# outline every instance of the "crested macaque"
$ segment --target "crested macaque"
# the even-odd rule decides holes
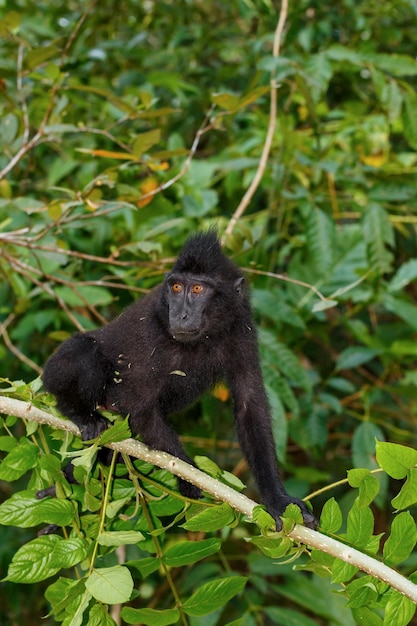
[[[223,253],[216,232],[212,230],[189,237],[174,266],[161,285],[126,309],[121,315],[102,328],[77,334],[65,341],[46,363],[43,378],[45,389],[55,395],[59,410],[79,427],[84,440],[95,439],[109,424],[99,411],[100,406],[128,416],[132,433],[139,436],[151,448],[165,451],[192,464],[168,420],[169,415],[190,405],[218,382],[223,381],[229,386],[233,400],[235,421],[239,442],[253,473],[263,502],[275,520],[279,531],[282,527],[281,516],[288,504],[295,503],[301,510],[305,525],[315,529],[317,523],[314,516],[304,502],[288,495],[280,478],[273,439],[270,410],[261,374],[256,332],[251,310],[248,290],[242,271]],[[201,489],[179,478],[179,489],[184,496],[196,498],[201,497]]]

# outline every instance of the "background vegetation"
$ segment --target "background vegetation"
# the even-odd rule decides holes
[[[401,486],[396,479],[405,478],[415,491],[414,458],[403,475],[377,473],[378,485],[362,507],[368,517],[364,541],[348,525],[358,506],[356,489],[368,476],[339,485],[351,468],[376,469],[375,440],[415,446],[417,398],[416,345],[417,104],[416,77],[417,4],[412,0],[378,2],[290,2],[279,58],[272,57],[272,44],[281,5],[268,0],[145,1],[41,2],[0,0],[0,271],[1,371],[3,393],[51,407],[37,380],[47,356],[72,332],[102,324],[160,281],[188,234],[216,223],[228,253],[248,272],[258,324],[265,378],[274,414],[277,449],[291,493],[302,497],[319,490],[311,502],[318,513],[331,497],[336,498],[348,539],[363,549],[377,554],[392,531],[394,509],[401,509],[410,538],[402,555],[387,550],[390,564],[410,576],[417,566],[413,502],[391,503]],[[332,572],[334,562],[301,554],[297,564],[314,570],[312,575],[276,561],[286,550],[243,541],[257,532],[253,526],[226,517],[219,527],[182,528],[184,503],[172,495],[161,501],[154,497],[162,492],[145,481],[140,502],[144,513],[129,522],[118,517],[135,511],[130,483],[120,476],[113,484],[115,505],[106,530],[142,532],[144,540],[128,545],[126,558],[136,585],[131,607],[175,611],[174,588],[182,599],[219,580],[235,583],[231,596],[207,587],[212,611],[187,613],[190,624],[378,625],[384,623],[411,623],[415,607],[402,603],[387,586],[349,572]],[[49,485],[59,473],[53,461],[70,443],[67,436],[4,416],[0,441],[0,499]],[[100,603],[82,606],[71,582],[74,574],[67,569],[64,577],[43,593],[57,577],[27,587],[9,580],[0,586],[1,624],[35,624],[54,607],[44,624],[115,624]],[[175,422],[191,454],[208,457],[247,483],[250,495],[257,495],[234,439],[228,390],[220,388]],[[278,83],[278,112],[268,164],[251,203],[232,229],[229,221],[254,177],[269,128],[270,76]],[[83,512],[78,532],[93,538],[102,487],[97,469],[87,492],[82,487],[71,497]],[[16,550],[35,538],[36,528],[0,526],[0,572],[5,577]],[[205,541],[202,561],[178,556],[174,548],[186,540]],[[124,614],[126,623],[177,623],[178,614],[168,612],[147,622],[144,614]],[[115,542],[99,547],[98,565],[114,566]],[[10,456],[14,449],[30,463],[12,475]],[[153,480],[170,485],[169,475],[156,470]],[[76,563],[88,558],[80,545]],[[162,567],[154,555],[168,554]],[[61,604],[64,597],[74,598],[74,605]],[[139,464],[142,478],[150,469]],[[302,283],[314,286],[327,300]]]

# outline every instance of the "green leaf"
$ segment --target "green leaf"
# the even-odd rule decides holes
[[[183,610],[188,615],[196,617],[206,615],[222,607],[236,595],[242,591],[245,586],[248,578],[240,576],[225,578],[209,582],[203,585],[188,599],[183,604]]]
[[[358,568],[335,557],[332,567],[332,575],[331,579],[333,583],[345,583],[353,578],[358,571]]]
[[[358,503],[359,507],[364,507],[369,505],[374,500],[380,489],[380,485],[377,479],[372,475],[368,469],[354,469],[349,471],[348,472],[348,476],[349,484],[353,487],[359,488],[359,494]]]
[[[324,533],[332,534],[337,533],[340,529],[342,525],[343,520],[341,510],[339,505],[333,497],[326,501],[323,507],[320,518],[320,527]]]
[[[372,512],[369,507],[360,507],[356,500],[348,515],[346,539],[358,548],[365,548],[367,545],[372,535],[374,526],[374,518]]]
[[[370,608],[364,607],[356,608],[352,607],[352,615],[354,619],[356,624],[363,624],[367,626],[383,626],[383,620],[374,612]]]
[[[402,479],[406,477],[410,469],[417,465],[417,450],[409,447],[398,444],[383,442],[376,442],[376,458],[379,465],[388,475],[395,479]]]
[[[133,545],[145,540],[144,536],[141,532],[137,531],[129,530],[123,531],[106,531],[99,534],[97,540],[100,545],[106,546],[110,546]]]
[[[50,534],[35,539],[22,546],[15,554],[9,567],[7,576],[4,580],[20,583],[36,583],[54,575],[61,569],[61,565],[53,564],[54,560],[53,554],[55,548],[63,539],[56,535]]]
[[[61,299],[67,304],[73,307],[84,306],[87,304],[94,306],[100,305],[102,306],[110,304],[113,302],[113,297],[110,291],[102,287],[96,286],[75,285],[73,289],[67,286],[61,286],[57,285],[54,290],[55,295]]]
[[[407,626],[411,622],[416,610],[416,604],[406,597],[395,590],[391,589],[390,594],[391,596],[386,605],[385,610],[384,624],[388,625],[403,626]]]
[[[394,240],[393,229],[386,211],[379,204],[371,203],[366,208],[363,220],[363,228],[365,240],[367,244],[370,261],[372,266],[377,268],[381,275],[391,270],[391,266],[393,258],[392,253],[388,250],[387,245],[394,246]]]
[[[91,608],[89,612],[88,619],[88,626],[116,626],[116,623],[110,615],[109,616],[108,607],[100,604],[94,604]]]
[[[17,445],[9,452],[0,464],[0,480],[11,482],[18,479],[30,469],[33,469],[37,464],[39,452],[37,446],[28,441],[25,441]]]
[[[318,622],[294,609],[274,606],[275,607],[267,607],[264,609],[265,613],[274,624],[289,626],[317,626]]]
[[[133,147],[133,152],[137,158],[143,154],[148,152],[150,148],[159,142],[161,137],[161,129],[157,128],[140,134],[136,137]]]
[[[179,567],[192,564],[198,561],[218,552],[221,546],[221,540],[216,538],[211,538],[199,541],[183,541],[173,546],[167,550],[163,557],[163,562],[167,565],[173,567]]]
[[[130,567],[133,567],[138,570],[143,578],[145,578],[159,569],[161,565],[161,559],[154,557],[146,557],[136,561],[130,561],[126,564]]]
[[[354,369],[370,361],[380,354],[381,351],[361,346],[353,346],[347,348],[341,352],[337,360],[335,369],[337,371]]]
[[[350,607],[357,608],[371,604],[378,598],[378,590],[374,581],[370,577],[366,577],[365,580],[360,580],[361,585],[355,584],[359,581],[355,581],[347,586],[350,598],[348,605]]]
[[[108,443],[116,443],[122,441],[131,437],[131,433],[129,425],[128,418],[121,421],[118,421],[100,435],[98,442],[98,445],[104,445]]]
[[[415,505],[417,502],[417,468],[412,468],[414,469],[409,470],[409,474],[405,483],[396,497],[392,499],[391,504],[398,510],[404,509],[411,506]]]
[[[367,55],[367,59],[372,60],[375,64],[378,67],[382,70],[397,77],[408,76],[413,76],[417,75],[417,61],[411,56],[404,54],[389,54],[380,53],[376,54],[371,54]]]
[[[417,331],[417,306],[405,300],[398,298],[394,298],[391,294],[386,293],[382,298],[382,302],[386,309],[401,318],[405,321],[407,325],[415,331]]]
[[[117,565],[112,567],[100,568],[94,569],[92,573],[86,581],[86,588],[96,600],[108,604],[117,604],[129,601],[133,590],[133,580],[128,567]]]
[[[409,512],[402,512],[395,516],[391,526],[390,534],[383,547],[383,555],[386,560],[393,564],[397,564],[406,560],[411,553],[417,541],[417,531],[414,519]]]
[[[403,114],[404,134],[404,138],[413,149],[417,149],[417,97],[415,93],[407,91],[404,95],[404,109]]]
[[[294,547],[294,542],[289,537],[285,536],[276,538],[277,537],[266,537],[260,536],[251,538],[251,543],[257,546],[268,558],[275,559],[285,557]]]
[[[235,518],[235,514],[232,508],[227,503],[223,503],[217,506],[208,508],[195,515],[189,519],[181,527],[187,530],[194,531],[213,532],[222,528],[232,523]]]
[[[55,524],[59,526],[65,526],[70,524],[75,516],[75,510],[73,505],[70,501],[56,498],[46,498],[40,500],[33,496],[31,492],[20,492],[13,495],[7,500],[0,505],[0,524],[16,526],[24,528],[35,526],[41,524]]]
[[[59,57],[59,50],[54,46],[50,45],[48,46],[44,46],[30,50],[25,56],[25,61],[29,69],[33,69],[40,65],[44,63],[48,60],[55,57]]]
[[[79,537],[70,537],[72,538],[64,539],[55,545],[50,563],[51,567],[56,567],[59,569],[72,567],[86,558],[88,551],[88,545],[86,541]]]
[[[324,211],[312,207],[307,216],[306,230],[307,232],[307,244],[309,251],[309,255],[310,261],[319,275],[325,276],[332,267],[333,263],[333,255],[335,231],[335,227],[334,223]]]
[[[389,283],[388,287],[388,291],[393,292],[401,290],[406,286],[417,279],[417,259],[413,258],[414,259],[410,259],[401,266],[396,273]]]
[[[153,609],[135,609],[128,607],[123,607],[121,614],[122,619],[129,624],[137,624],[139,623],[148,626],[166,626],[177,623],[180,617],[178,609],[157,610]]]
[[[222,471],[216,463],[207,457],[198,455],[194,457],[194,459],[198,468],[214,478],[220,478]]]

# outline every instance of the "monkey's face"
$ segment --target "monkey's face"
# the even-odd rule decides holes
[[[205,276],[188,274],[171,274],[166,278],[167,294],[167,298],[169,310],[169,329],[170,333],[175,340],[182,342],[190,342],[197,341],[208,332],[207,323],[207,311],[209,303],[212,299],[215,292],[214,281]]]

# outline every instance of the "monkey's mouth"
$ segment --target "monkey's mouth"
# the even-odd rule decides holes
[[[180,330],[172,332],[172,338],[177,341],[187,343],[185,342],[195,341],[200,336],[200,332],[197,328],[196,330]]]

